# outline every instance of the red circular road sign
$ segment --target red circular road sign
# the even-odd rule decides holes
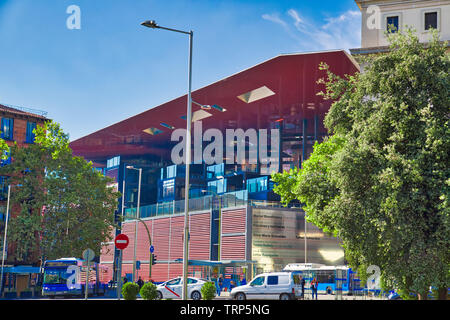
[[[129,238],[124,234],[121,234],[117,235],[114,241],[116,249],[122,250],[126,248],[128,246],[129,242]]]

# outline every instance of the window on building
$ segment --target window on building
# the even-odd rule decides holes
[[[111,168],[117,166],[119,166],[120,162],[120,156],[117,156],[107,160],[107,168]]]
[[[3,154],[5,157],[5,159],[0,159],[0,167],[2,167],[11,163],[11,156],[9,152],[10,151],[4,151]]]
[[[213,179],[224,175],[224,163],[220,163],[222,164],[212,165],[207,167],[207,178],[209,179]]]
[[[214,192],[218,194],[225,193],[227,190],[227,179],[221,179],[217,180],[208,182],[208,191],[210,191]]]
[[[174,197],[175,187],[175,181],[174,179],[170,179],[170,180],[163,181],[162,196],[165,200],[167,198],[172,198]]]
[[[173,166],[169,166],[165,169],[167,170],[166,173],[167,174],[166,178],[173,178],[177,176],[177,165],[171,165]]]
[[[386,23],[388,32],[395,33],[399,31],[399,16],[389,16],[385,19],[387,19]]]
[[[13,140],[13,139],[14,119],[10,118],[2,118],[1,125],[1,137],[6,140]]]
[[[438,13],[436,12],[426,12],[424,17],[425,23],[424,29],[427,30],[433,29],[437,29],[438,25]]]
[[[7,199],[8,189],[8,177],[6,176],[0,176],[0,200],[5,200]],[[1,213],[1,209],[0,211]]]
[[[34,134],[33,130],[36,129],[36,122],[27,122],[26,137],[26,143],[34,143],[35,138],[35,134]]]
[[[272,189],[273,189],[273,182],[272,185],[269,181],[269,185],[270,187],[268,190],[268,177],[258,177],[260,178],[248,179],[247,182],[247,188],[248,192],[257,192],[266,191]]]

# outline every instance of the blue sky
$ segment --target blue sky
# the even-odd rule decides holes
[[[355,48],[360,46],[360,34],[361,16],[358,8],[353,0],[242,1],[198,0],[33,0],[0,0],[0,103],[45,110],[50,118],[58,122],[73,140],[185,94],[187,89],[188,36],[163,30],[153,30],[140,26],[141,21],[152,19],[162,26],[194,31],[193,74],[193,90],[204,86],[283,53]],[[80,7],[81,29],[68,29],[66,23],[71,14],[65,13],[70,4]]]

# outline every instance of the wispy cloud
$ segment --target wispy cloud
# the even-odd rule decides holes
[[[286,17],[280,17],[279,13],[271,14],[266,14],[261,17],[266,20],[276,23],[282,26],[285,31],[300,45],[302,50],[322,50],[355,48],[360,46],[361,30],[361,15],[359,11],[349,10],[343,13],[338,16],[325,18],[321,22],[311,22],[312,18],[302,16],[299,12],[294,9],[289,9],[287,13]]]
[[[264,19],[278,24],[285,28],[288,28],[288,24],[280,18],[278,13],[274,13],[276,14],[266,14],[262,15],[263,20]]]
[[[275,13],[271,14],[263,14],[262,17],[264,19],[277,24],[283,27],[284,30],[293,38],[297,41],[300,41],[301,39],[293,31],[287,22],[280,18],[279,14],[278,13]]]
[[[303,21],[299,16],[299,15],[295,10],[291,9],[288,12],[288,13],[294,20],[294,24],[297,28],[298,27],[303,23]]]

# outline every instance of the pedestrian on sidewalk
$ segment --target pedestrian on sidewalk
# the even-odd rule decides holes
[[[314,299],[314,294],[315,296],[317,301],[318,284],[318,282],[316,278],[314,277],[311,283],[312,297],[313,301]]]
[[[245,275],[246,274],[242,275],[241,276],[240,285],[239,283],[240,286],[245,285],[246,285],[246,280]]]
[[[144,282],[139,275],[139,278],[137,282],[135,283],[138,284],[139,288],[141,289],[144,284]]]
[[[300,277],[300,282],[302,291],[301,295],[301,299],[304,299],[305,283],[306,283],[305,279],[301,276]]]
[[[218,279],[218,296],[220,296],[220,294],[223,288],[223,278],[222,274],[221,274]]]

